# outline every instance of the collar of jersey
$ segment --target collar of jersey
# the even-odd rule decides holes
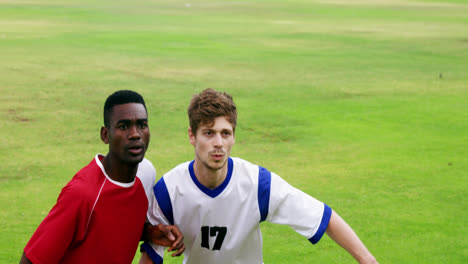
[[[194,159],[189,165],[189,170],[191,178],[198,188],[207,195],[213,198],[217,197],[227,186],[229,183],[232,175],[233,169],[233,161],[229,156],[228,161],[228,169],[226,177],[222,184],[217,187],[214,189],[210,189],[206,187],[200,183],[195,175],[194,168],[193,170]]]
[[[136,178],[131,182],[127,183],[124,183],[113,180],[108,176],[103,165],[101,161],[104,157],[102,154],[97,154],[95,157],[95,161],[100,168],[107,180],[114,184],[124,188],[128,188],[133,186],[135,182]]]

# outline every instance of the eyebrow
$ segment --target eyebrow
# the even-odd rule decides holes
[[[115,123],[117,124],[121,123],[128,124],[132,122],[132,120],[128,119],[122,119],[120,120],[119,120]],[[144,122],[148,122],[148,119],[146,118],[142,119],[137,119],[136,122],[139,123]]]
[[[212,131],[227,132],[225,131],[230,132],[234,131],[231,129],[223,128],[219,130],[217,130],[213,128],[203,128],[199,131]]]

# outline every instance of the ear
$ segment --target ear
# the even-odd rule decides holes
[[[102,128],[101,126],[101,140],[106,144],[110,143],[109,142],[109,129],[103,126]]]
[[[192,130],[189,126],[188,132],[190,143],[194,146],[195,146],[196,140],[196,138],[192,131]]]

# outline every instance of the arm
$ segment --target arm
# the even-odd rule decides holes
[[[74,188],[68,183],[62,190],[57,200],[57,202],[35,231],[25,247],[20,263],[59,263],[67,250],[74,242],[74,237],[81,237],[85,233],[86,223],[89,215],[86,204],[87,199],[81,199],[84,195],[80,188]]]
[[[173,225],[167,225],[159,224],[154,226],[146,222],[143,234],[143,241],[149,241],[161,246],[169,247],[168,251],[170,252],[177,251],[171,255],[174,256],[180,256],[184,252],[185,248],[183,241],[183,236],[177,226]]]
[[[141,253],[140,261],[139,259],[139,264],[154,264],[154,262],[150,257],[147,252],[143,251]]]
[[[26,257],[26,253],[25,255],[24,251],[19,264],[34,264]]]
[[[170,199],[167,192],[163,178],[161,178],[155,186],[151,195],[148,208],[147,219],[150,225],[146,227],[147,230],[143,237],[146,241],[141,246],[142,255],[139,263],[162,263],[164,254],[164,246],[170,246],[169,251],[177,251],[171,255],[173,256],[180,256],[185,249],[183,242],[183,236],[177,226],[171,225],[172,221],[169,221],[164,214],[156,198],[156,193],[162,193],[168,195],[163,199]],[[174,236],[174,240],[170,240],[170,232]],[[162,190],[157,186],[163,186]],[[154,225],[152,228],[149,226]],[[162,237],[163,241],[160,241]],[[149,235],[153,237],[148,237]]]
[[[368,250],[348,224],[335,212],[333,210],[326,232],[334,241],[346,250],[360,263],[378,263],[374,257]]]
[[[179,256],[184,252],[185,248],[183,241],[183,236],[177,226],[171,225],[165,225],[161,224],[154,226],[146,222],[142,237],[143,241],[148,241],[158,245],[166,247],[170,247],[168,250],[169,252],[176,251],[176,252],[172,254],[172,257]],[[140,259],[138,264],[153,264],[155,263],[146,251],[142,251]]]
[[[271,172],[271,191],[268,198],[269,203],[268,208],[266,221],[273,223],[284,224],[288,224],[298,233],[308,238],[311,243],[315,244],[319,242],[325,232],[336,242],[350,253],[358,262],[375,264],[377,262],[358,237],[354,232],[338,214],[325,204],[319,201],[307,194],[291,186],[277,175]],[[259,192],[261,195],[261,188],[265,188],[265,182],[268,189],[268,181],[263,181],[259,178]]]

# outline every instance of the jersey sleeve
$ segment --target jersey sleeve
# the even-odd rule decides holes
[[[70,246],[84,238],[86,231],[90,207],[80,195],[84,195],[76,189],[67,185],[62,190],[57,200],[57,202],[46,217],[41,223],[29,241],[24,250],[26,255],[29,260],[36,264],[45,263],[58,263]]]
[[[259,191],[267,189],[268,181],[270,185],[270,198],[267,202],[268,210],[265,214],[266,221],[273,223],[289,225],[298,233],[308,238],[310,242],[314,244],[318,242],[326,231],[331,215],[332,210],[325,204],[305,193],[293,187],[276,174],[270,173],[270,180],[259,178]],[[264,175],[263,177],[269,177]]]
[[[172,208],[170,198],[163,178],[161,178],[156,184],[153,188],[152,196],[151,197],[151,201],[149,204],[147,216],[148,216],[148,222],[153,225],[163,224],[166,225],[173,225],[172,216]],[[163,260],[165,247],[160,246],[155,244],[151,242],[145,241],[141,246],[140,250],[148,253],[148,254],[155,264],[159,264],[163,263]],[[171,217],[165,217],[170,209]]]
[[[144,188],[149,203],[150,203],[152,198],[151,198],[153,191],[153,187],[156,181],[156,171],[153,165],[148,159],[144,158],[140,163],[138,167],[137,176],[140,180]]]

